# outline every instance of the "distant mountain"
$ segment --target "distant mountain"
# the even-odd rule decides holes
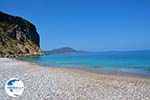
[[[43,53],[47,55],[50,54],[55,54],[68,53],[74,53],[85,52],[87,51],[79,51],[69,47],[61,47],[63,48],[59,48],[48,51],[43,51]]]

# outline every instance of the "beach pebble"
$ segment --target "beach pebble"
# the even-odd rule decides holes
[[[143,77],[137,77],[105,75],[99,75],[92,73],[74,70],[59,68],[54,68],[49,67],[49,68],[39,66],[39,65],[8,58],[0,58],[0,100],[11,100],[12,98],[7,95],[4,88],[7,80],[14,77],[18,78],[23,81],[25,88],[24,92],[23,93],[20,98],[14,98],[14,100],[46,100],[150,100],[150,77],[145,78]]]

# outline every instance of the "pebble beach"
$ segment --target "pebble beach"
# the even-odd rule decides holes
[[[6,58],[0,58],[0,100],[150,100],[150,77],[129,76],[113,75],[101,74],[97,74],[80,70],[51,67],[43,67],[34,63],[22,61],[14,59]],[[5,86],[6,82],[11,78],[17,78],[21,80],[24,84],[25,88],[23,94],[19,97],[15,97],[15,98],[8,96],[6,92],[5,91]]]

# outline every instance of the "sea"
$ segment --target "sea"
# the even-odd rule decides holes
[[[150,76],[150,50],[142,50],[138,51],[118,51],[100,52],[91,52],[73,53],[55,54],[39,56],[22,57],[18,59],[32,62],[37,63],[44,66],[45,67],[59,67],[75,69],[84,70],[97,73],[100,74],[120,74],[135,75]]]

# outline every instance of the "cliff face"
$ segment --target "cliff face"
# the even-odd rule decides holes
[[[20,17],[14,16],[9,15],[2,12],[0,12],[0,56],[2,57],[6,57],[18,55],[34,55],[41,54],[41,51],[39,43],[39,35],[36,31],[36,29],[34,25],[26,20]]]

